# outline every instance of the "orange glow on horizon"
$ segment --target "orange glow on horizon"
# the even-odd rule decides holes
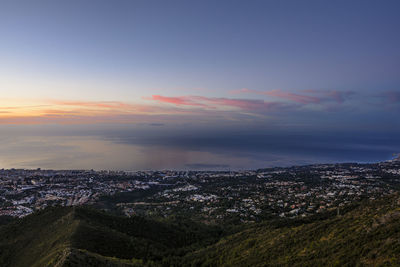
[[[64,101],[54,100],[2,100],[0,103],[0,124],[47,124],[52,123],[71,124],[110,122],[124,122],[128,119],[124,119],[123,116],[132,115],[159,114],[166,114],[171,111],[163,110],[156,106],[152,107],[138,104],[138,105],[119,102]]]
[[[189,115],[194,116],[203,116],[217,111],[211,111],[204,107],[193,102],[185,108],[180,106],[179,104],[167,105],[159,101],[153,101],[146,103],[128,103],[116,101],[76,101],[54,100],[6,100],[0,100],[0,124],[83,124],[106,123],[149,123],[158,122],[166,120],[174,120],[178,115],[180,120],[184,117]]]

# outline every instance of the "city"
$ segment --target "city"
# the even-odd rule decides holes
[[[18,169],[0,170],[0,215],[18,217],[22,217],[49,206],[67,206],[90,205],[126,216],[139,215],[153,217],[186,216],[203,223],[214,224],[219,222],[246,223],[259,221],[272,218],[286,218],[305,217],[329,211],[334,211],[340,213],[340,209],[363,199],[375,199],[395,192],[400,187],[400,159],[373,164],[327,164],[241,171],[134,171],[54,170],[32,170]]]

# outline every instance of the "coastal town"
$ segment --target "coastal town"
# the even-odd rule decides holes
[[[394,192],[400,188],[400,160],[398,159],[371,164],[344,163],[272,168],[255,170],[235,171],[121,171],[14,169],[0,169],[0,216],[23,217],[37,210],[56,205],[67,206],[86,205],[112,211],[119,214],[129,216],[138,215],[159,217],[178,216],[188,216],[192,219],[208,223],[217,223],[222,221],[241,222],[254,222],[269,218],[288,218],[305,217],[331,211],[340,214],[340,210],[363,199],[375,199]]]

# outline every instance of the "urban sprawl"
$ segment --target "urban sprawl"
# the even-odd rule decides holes
[[[217,223],[221,221],[255,222],[267,218],[286,218],[305,217],[328,211],[334,211],[340,213],[341,209],[359,200],[378,198],[396,191],[400,185],[400,159],[373,164],[329,164],[261,169],[253,171],[134,171],[52,170],[0,169],[0,216],[22,217],[48,206],[60,205],[64,206],[91,205],[129,216],[138,215],[166,217],[184,215],[206,223]]]

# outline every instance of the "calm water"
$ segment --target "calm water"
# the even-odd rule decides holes
[[[0,136],[0,168],[36,168],[69,169],[111,169],[132,170],[155,169],[250,169],[274,166],[285,166],[297,164],[352,161],[363,162],[371,162],[389,159],[393,153],[400,151],[400,143],[397,135],[374,134],[373,138],[368,135],[314,133],[310,134],[305,133],[261,131],[253,130],[207,130],[173,127],[140,125],[123,127],[111,125],[83,126],[6,126],[2,125]]]

